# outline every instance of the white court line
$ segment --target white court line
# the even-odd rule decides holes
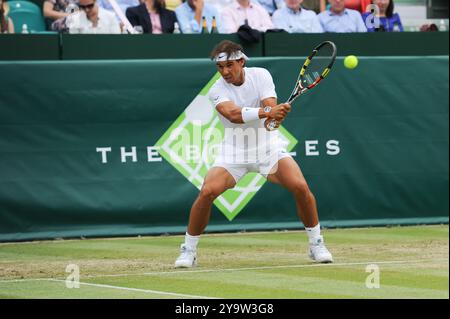
[[[105,288],[128,291],[139,292],[154,294],[165,295],[179,297],[184,297],[198,299],[219,299],[217,298],[209,297],[186,294],[176,293],[161,291],[144,289],[116,286],[101,284],[95,284],[91,283],[79,282],[80,285],[91,286],[96,287]],[[66,282],[65,280],[53,279],[48,279],[48,281],[59,282]]]
[[[55,278],[26,278],[22,279],[16,279],[4,280],[0,280],[0,284],[3,283],[7,283],[24,282],[42,281],[48,281],[53,279]]]
[[[81,276],[84,278],[96,278],[119,277],[141,276],[162,275],[169,275],[173,274],[176,275],[194,273],[228,272],[241,271],[263,270],[278,269],[306,268],[321,267],[327,267],[354,266],[374,264],[382,264],[386,265],[393,264],[412,264],[419,263],[442,262],[448,262],[449,258],[444,258],[440,259],[431,259],[411,260],[389,261],[373,261],[359,262],[341,263],[313,264],[291,265],[267,266],[240,268],[227,268],[209,269],[189,270],[158,272],[152,272],[128,274],[121,274],[95,275]],[[22,279],[0,280],[0,283],[35,281],[39,281],[60,280],[62,279],[48,278],[31,278],[29,279]]]
[[[215,269],[195,270],[176,271],[162,272],[154,272],[144,273],[143,275],[173,274],[199,273],[224,272],[242,271],[261,270],[279,269],[302,268],[324,267],[343,266],[353,266],[373,264],[405,264],[441,261],[448,261],[448,257],[447,259],[425,260],[396,261],[378,261],[346,263],[330,263],[324,264],[316,263],[318,264],[296,265],[291,265],[269,266],[252,267],[242,268]]]

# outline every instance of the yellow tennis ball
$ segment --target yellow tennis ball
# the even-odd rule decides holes
[[[358,59],[357,57],[353,55],[348,55],[344,60],[344,66],[349,69],[353,69],[357,67],[358,63]]]

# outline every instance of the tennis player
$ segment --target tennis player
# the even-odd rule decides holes
[[[189,268],[197,265],[197,247],[200,237],[209,221],[213,201],[225,191],[234,187],[239,180],[247,173],[252,172],[260,173],[271,182],[281,185],[292,193],[296,201],[297,213],[304,225],[309,239],[309,255],[315,262],[328,263],[333,261],[332,256],[325,246],[319,223],[316,202],[298,165],[285,149],[278,137],[278,130],[268,131],[265,125],[275,118],[278,127],[292,108],[289,104],[277,104],[277,95],[271,74],[264,68],[249,68],[245,66],[248,59],[240,45],[229,41],[223,41],[216,46],[210,55],[222,77],[209,90],[209,97],[219,114],[220,119],[225,129],[225,134],[221,150],[217,156],[214,164],[206,176],[200,192],[191,209],[185,241],[181,246],[181,253],[175,263],[175,268]]]

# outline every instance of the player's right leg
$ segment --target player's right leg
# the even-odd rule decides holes
[[[175,268],[189,268],[195,266],[197,261],[197,245],[200,237],[207,225],[209,221],[212,206],[215,199],[228,189],[233,188],[236,183],[235,179],[224,167],[213,167],[206,176],[201,190],[191,209],[188,227],[185,239],[185,243],[181,245],[180,254],[175,263]]]

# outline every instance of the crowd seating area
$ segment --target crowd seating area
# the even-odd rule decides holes
[[[6,22],[2,28],[1,33],[108,33],[131,33],[115,11],[109,0],[0,0],[3,18]],[[233,33],[238,31],[236,26],[229,26],[231,20],[240,18],[239,14],[234,15],[233,10],[237,12],[243,8],[235,9],[239,5],[237,0],[200,0],[204,4],[202,16],[206,19],[194,21],[195,5],[199,1],[185,0],[115,0],[123,14],[131,23],[133,28],[139,33],[208,33],[213,31],[212,13],[217,27],[215,31],[219,33]],[[251,0],[250,5],[264,8],[272,24],[262,27],[252,19],[264,19],[253,13],[254,7],[244,9],[248,17],[245,22],[233,21],[237,26],[248,23],[251,28],[263,32],[274,30],[278,31],[282,30],[293,33],[348,32],[362,32],[371,31],[363,7],[372,2],[365,0],[319,0],[315,1],[299,0],[303,12],[285,11],[287,2],[283,0]],[[409,32],[430,31],[448,31],[448,2],[445,15],[445,8],[434,8],[444,12],[442,18],[429,18],[430,6],[431,1],[421,0],[395,0],[394,12],[399,16],[400,27],[385,30],[384,26],[374,31],[405,31]],[[91,4],[97,6],[111,15],[115,15],[119,28],[95,28],[88,32],[84,32],[77,28],[70,29],[66,24],[67,18],[61,19],[62,23],[53,23],[58,20],[55,15],[48,14],[48,6],[55,12],[68,16],[78,14],[82,18],[88,17],[87,24],[91,8],[87,9]],[[331,26],[325,12],[332,14],[334,6],[339,6],[340,1],[345,4],[347,10],[357,9],[361,15],[361,21],[367,25],[365,30]],[[155,24],[154,28],[142,28],[128,8],[137,6],[148,7],[151,20],[150,25]],[[162,8],[173,13],[173,25],[165,26],[166,22],[164,12],[159,12],[156,2],[160,2]],[[7,25],[8,18],[12,23],[15,30],[8,30]],[[161,18],[161,27],[155,22],[154,17]],[[313,13],[306,18],[306,7]],[[349,23],[340,18],[336,23]],[[152,6],[156,8],[156,17],[151,9]],[[393,4],[393,0],[381,1]],[[315,21],[321,22],[314,28]],[[427,29],[423,26],[433,26]]]

